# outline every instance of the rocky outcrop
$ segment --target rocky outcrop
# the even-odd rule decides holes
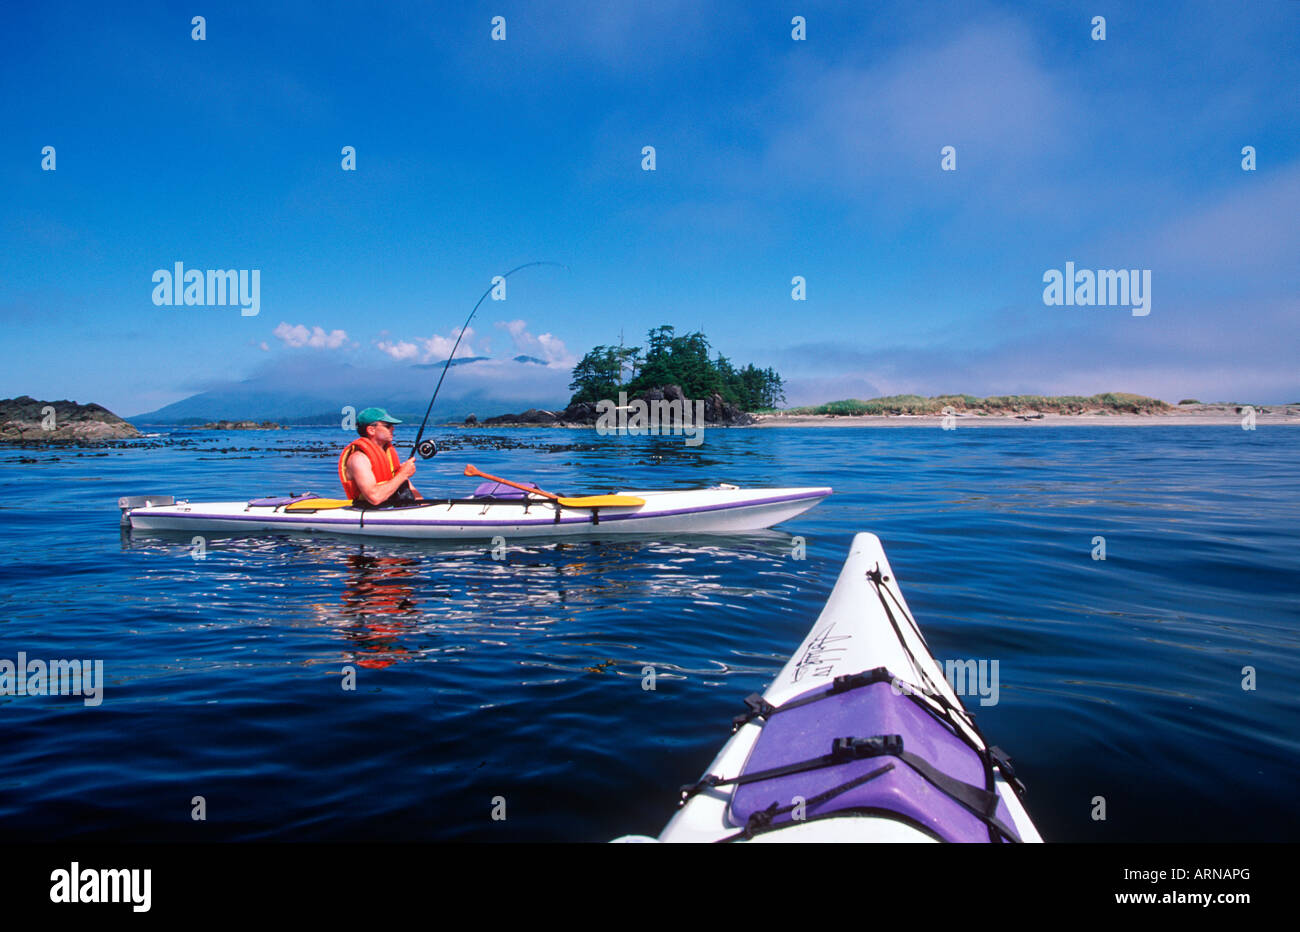
[[[270,421],[257,422],[251,421],[230,421],[222,420],[201,425],[192,428],[198,430],[274,430],[287,429],[280,425]]]
[[[595,403],[586,402],[572,404],[567,407],[561,417],[564,422],[580,425],[591,426],[595,424],[598,414]]]
[[[500,426],[511,425],[534,426],[553,426],[561,422],[562,418],[555,412],[533,408],[526,411],[521,414],[509,414],[488,418],[483,421],[484,426]]]
[[[71,401],[39,401],[27,395],[0,401],[0,442],[60,442],[87,443],[140,437],[140,433],[135,427],[98,404],[81,404]]]
[[[533,408],[520,414],[506,414],[486,419],[481,423],[485,426],[540,426],[591,427],[596,425],[599,414],[596,403],[583,402],[569,405],[562,413]],[[714,393],[704,400],[704,424],[712,426],[743,426],[755,423],[755,418],[732,403],[725,401],[720,394]],[[629,404],[636,401],[690,403],[680,386],[669,385],[648,389],[628,399]]]
[[[750,414],[742,410],[735,404],[725,401],[720,394],[714,393],[705,403],[705,422],[728,426],[742,426],[755,423],[755,418]]]

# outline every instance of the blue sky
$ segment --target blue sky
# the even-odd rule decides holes
[[[1124,390],[1177,399],[1300,402],[1300,3],[893,3],[701,4],[661,2],[348,5],[34,5],[1,13],[0,328],[7,350],[0,394],[97,401],[127,416],[259,373],[351,366],[390,372],[395,383],[436,379],[409,364],[439,358],[492,275],[533,259],[565,263],[514,275],[505,303],[485,302],[461,351],[504,358],[523,352],[551,361],[524,390],[562,398],[572,360],[597,343],[640,342],[651,325],[702,330],[730,359],[778,368],[794,404],[901,392],[1078,393]],[[1046,307],[1042,274],[1070,261],[1080,268],[1152,270],[1151,314],[1135,318],[1126,307]],[[188,268],[260,269],[260,314],[246,318],[237,307],[155,307],[151,275],[180,261]],[[491,16],[506,17],[506,41],[491,41]],[[793,14],[806,17],[807,41],[791,40]],[[940,170],[940,149],[956,148],[957,171]],[[807,301],[790,300],[793,276],[807,279]],[[341,170],[342,146],[355,146],[357,171]],[[642,146],[656,147],[657,170],[641,170]],[[41,171],[42,147],[55,146],[56,171]],[[206,40],[191,40],[194,14],[206,16]],[[1091,39],[1093,15],[1106,16],[1106,40]],[[1255,146],[1257,169],[1243,172],[1241,149]]]

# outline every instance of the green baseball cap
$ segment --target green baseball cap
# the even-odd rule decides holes
[[[370,407],[365,409],[358,414],[356,423],[360,426],[365,426],[372,423],[381,422],[392,424],[399,424],[403,422],[391,416],[385,409],[378,407]]]

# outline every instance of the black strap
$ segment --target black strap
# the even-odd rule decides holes
[[[997,818],[996,812],[1000,799],[996,791],[982,789],[958,780],[939,770],[924,759],[906,750],[899,754],[900,758],[931,784],[981,819],[991,830],[995,830],[1008,840],[1014,842],[1020,842],[1018,835]],[[990,841],[999,840],[990,834]]]
[[[774,801],[767,809],[752,813],[741,831],[733,835],[718,839],[718,843],[729,842],[741,839],[749,839],[762,832],[772,830],[772,823],[776,816],[792,812],[798,804],[778,808]],[[888,772],[895,768],[895,764],[889,763],[845,783],[840,784],[804,801],[805,808],[818,806],[829,800]]]
[[[902,755],[902,738],[898,734],[866,738],[845,737],[833,739],[830,753],[815,758],[724,779],[709,773],[694,784],[683,785],[679,805],[683,804],[703,789],[731,785],[737,786],[837,765],[860,759],[888,754]]]
[[[752,694],[744,700],[747,707],[746,712],[733,718],[732,734],[736,733],[741,727],[757,718],[769,719],[772,715],[801,707],[848,691],[882,682],[892,681],[895,677],[884,667],[878,667],[868,671],[835,677],[828,691],[791,700],[778,707],[770,704],[759,693]]]

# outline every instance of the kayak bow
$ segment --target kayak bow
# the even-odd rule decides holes
[[[726,840],[890,842],[957,841],[1042,841],[1019,797],[1023,790],[1003,752],[988,746],[930,651],[900,592],[878,537],[859,533],[827,603],[810,633],[763,695],[745,699],[746,712],[735,719],[732,735],[700,781],[682,789],[680,807],[657,840],[709,842]],[[653,841],[641,836],[628,836],[619,841]]]

